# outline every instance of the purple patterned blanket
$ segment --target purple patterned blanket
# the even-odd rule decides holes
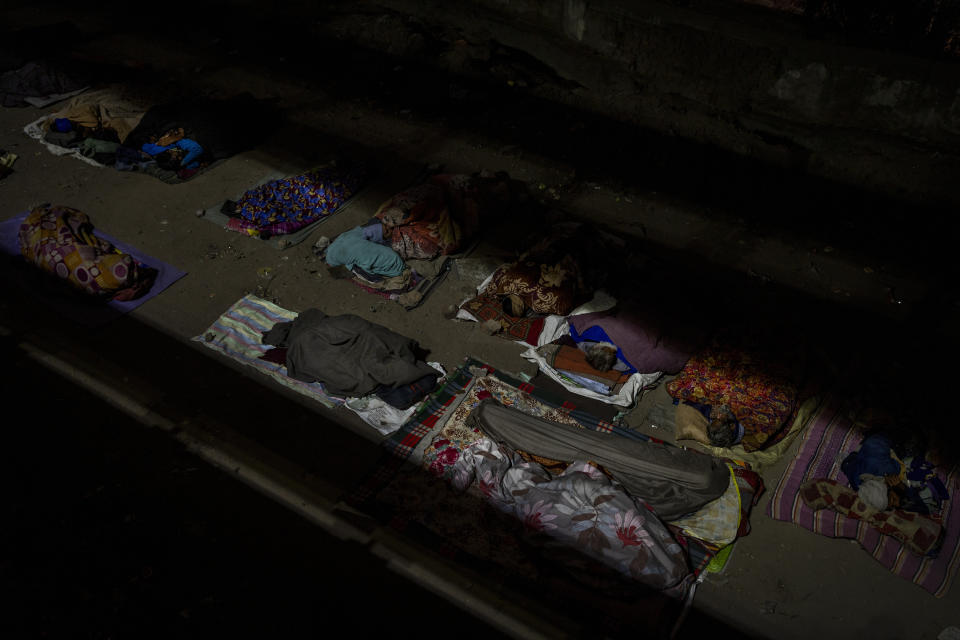
[[[862,435],[842,412],[839,398],[828,398],[813,417],[802,441],[799,453],[784,472],[768,505],[767,514],[778,520],[792,522],[821,535],[857,540],[864,549],[893,573],[918,585],[937,597],[947,595],[960,563],[960,509],[956,503],[960,494],[960,472],[956,469],[937,472],[952,498],[944,505],[942,518],[945,536],[937,558],[924,557],[912,552],[894,537],[883,534],[864,520],[847,517],[831,509],[814,510],[801,498],[801,486],[808,481],[823,478],[847,484],[840,468],[841,462],[851,452],[859,448]]]

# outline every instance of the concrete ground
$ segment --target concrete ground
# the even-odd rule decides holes
[[[418,340],[449,370],[470,354],[504,370],[535,375],[534,366],[519,357],[519,346],[486,334],[478,325],[447,320],[444,313],[478,285],[475,273],[457,269],[412,313],[331,277],[309,249],[316,236],[333,236],[366,220],[384,199],[410,182],[426,164],[440,164],[450,171],[503,170],[529,183],[534,193],[566,210],[647,242],[651,252],[684,273],[693,272],[781,322],[788,335],[821,339],[841,371],[857,353],[876,356],[884,335],[908,331],[911,347],[896,355],[913,373],[922,373],[928,340],[944,349],[951,349],[958,307],[937,295],[947,257],[895,252],[898,235],[919,236],[879,223],[869,231],[874,242],[857,245],[835,228],[758,224],[733,212],[625,180],[583,175],[590,158],[561,158],[546,146],[527,145],[492,135],[490,123],[471,123],[422,104],[422,95],[396,91],[436,80],[398,63],[389,67],[368,51],[343,49],[357,75],[324,73],[321,64],[311,73],[265,48],[237,53],[224,47],[220,33],[184,27],[176,42],[105,12],[58,7],[55,12],[25,5],[7,10],[3,24],[27,27],[71,19],[88,38],[70,46],[98,64],[108,61],[117,76],[156,87],[226,95],[242,89],[276,101],[286,117],[268,141],[188,183],[170,186],[147,176],[92,167],[71,158],[57,158],[22,133],[23,126],[51,109],[0,109],[0,147],[19,154],[14,173],[0,183],[0,217],[6,219],[42,201],[66,204],[88,213],[98,228],[188,272],[188,276],[108,329],[90,332],[51,317],[47,309],[9,288],[0,302],[4,324],[14,342],[38,347],[96,379],[107,380],[160,415],[234,438],[238,450],[249,443],[279,467],[299,468],[330,499],[359,480],[376,458],[377,434],[350,413],[315,407],[189,342],[241,296],[252,291],[294,311],[316,306],[330,314],[355,313]],[[956,590],[939,600],[885,570],[851,542],[824,538],[763,515],[769,490],[754,510],[751,534],[739,542],[728,568],[699,586],[696,610],[749,636],[772,638],[933,638],[948,625],[959,625]],[[380,171],[347,209],[325,222],[309,241],[283,251],[224,230],[196,215],[196,211],[236,195],[268,173],[305,171],[312,163],[342,154],[369,159]],[[496,261],[511,255],[519,236],[501,227],[471,254],[476,261]],[[791,453],[762,475],[769,489],[774,487]],[[203,375],[231,384],[203,384]],[[885,389],[890,380],[877,375],[876,387]],[[644,416],[633,414],[627,424],[642,424]],[[844,212],[836,212],[837,227],[844,227]]]
[[[383,568],[381,561],[354,542],[341,540],[198,459],[165,434],[149,429],[95,396],[69,384],[51,384],[50,371],[13,350],[4,350],[5,361],[16,365],[2,374],[5,392],[32,403],[79,407],[69,421],[46,420],[42,427],[9,431],[7,447],[20,453],[3,468],[3,496],[10,524],[0,534],[6,552],[0,560],[0,582],[5,598],[0,632],[8,638],[198,638],[281,634],[285,637],[312,637],[337,627],[362,636],[394,634],[412,604],[429,612],[432,625],[462,624],[463,616],[444,599]],[[495,629],[474,618],[465,637],[501,637]],[[376,606],[379,616],[369,617],[370,606]]]

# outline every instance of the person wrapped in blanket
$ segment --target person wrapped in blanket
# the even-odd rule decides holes
[[[399,291],[407,289],[411,281],[412,271],[396,251],[387,244],[384,238],[382,224],[375,218],[366,223],[338,235],[325,249],[319,244],[315,246],[315,252],[322,256],[328,265],[335,267],[342,266],[349,270],[355,278],[373,288],[385,291]]]
[[[489,313],[481,313],[482,309],[493,303],[503,309],[501,323],[505,329],[519,318],[534,314],[566,315],[577,306],[590,299],[596,290],[603,287],[611,272],[607,267],[623,244],[620,239],[590,224],[570,221],[552,225],[550,234],[538,241],[515,261],[499,267],[482,293],[463,306],[478,316],[488,317]]]
[[[123,142],[123,147],[118,150],[118,169],[142,169],[166,180],[188,180],[205,167],[251,147],[273,127],[277,120],[273,109],[266,102],[258,100],[247,92],[226,99],[214,99],[194,97],[182,97],[163,104],[155,104],[149,108]]]
[[[522,199],[522,185],[502,171],[492,176],[484,173],[470,175],[454,174],[437,174],[422,183],[396,194],[380,206],[374,216],[383,224],[383,238],[402,259],[430,260],[438,256],[456,253],[479,231],[481,225],[505,214],[511,206]]]
[[[680,371],[705,340],[705,334],[699,327],[690,323],[679,313],[663,304],[654,303],[642,305],[631,301],[625,301],[606,311],[573,315],[566,319],[570,333],[538,350],[553,367],[581,385],[598,393],[608,395],[624,383],[627,377],[633,374],[674,374]]]
[[[160,168],[175,172],[197,170],[208,161],[204,156],[204,149],[197,141],[187,137],[182,126],[168,130],[159,136],[151,136],[150,141],[141,145],[140,150],[152,158]]]
[[[326,236],[319,239],[313,249],[315,254],[324,259],[327,264],[335,269],[331,273],[336,277],[341,277],[336,268],[344,269],[358,286],[369,292],[398,301],[405,306],[416,305],[422,298],[422,293],[413,289],[425,279],[411,267],[386,242],[382,223],[375,217],[368,222],[340,234],[331,242]]]
[[[43,205],[33,209],[21,225],[18,236],[22,255],[29,262],[86,293],[106,299],[122,301],[136,299],[149,291],[157,275],[156,270],[140,263],[130,255],[120,251],[109,242],[95,235],[93,225],[87,215],[71,207]]]
[[[730,334],[726,334],[692,356],[676,377],[669,381],[666,388],[677,404],[682,403],[705,416],[710,422],[701,442],[715,446],[742,445],[745,451],[754,451],[766,448],[780,441],[786,434],[790,423],[806,392],[804,386],[806,365],[802,350],[795,346],[778,346],[751,339],[738,339]]]
[[[262,335],[262,343],[275,346],[261,357],[269,361],[285,365],[289,376],[305,382],[320,382],[333,396],[358,397],[374,394],[395,408],[404,409],[414,405],[435,388],[440,373],[423,360],[424,351],[415,340],[352,314],[328,315],[319,309],[311,308],[299,314],[293,321],[277,323]]]
[[[362,185],[365,174],[362,168],[327,165],[299,175],[270,181],[247,191],[236,201],[227,201],[221,211],[232,218],[227,227],[263,239],[276,235],[293,233],[337,211]]]

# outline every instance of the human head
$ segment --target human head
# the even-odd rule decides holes
[[[172,171],[178,171],[181,167],[181,154],[179,149],[168,149],[158,154],[154,158],[158,166],[162,169]]]
[[[585,356],[588,364],[598,371],[604,372],[612,369],[617,361],[617,351],[616,347],[608,343],[595,343],[587,345],[584,349]]]
[[[735,444],[737,437],[737,421],[731,409],[726,405],[722,405],[713,412],[712,420],[708,426],[708,435],[710,442],[713,446],[726,448]]]

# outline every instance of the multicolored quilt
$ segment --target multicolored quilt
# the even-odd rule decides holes
[[[786,435],[786,429],[798,405],[799,385],[792,377],[786,366],[772,357],[735,348],[711,347],[693,356],[675,378],[668,383],[667,389],[671,396],[680,400],[712,405],[727,405],[745,430],[741,444],[747,452],[772,446]]]
[[[94,227],[88,215],[71,207],[43,205],[33,209],[23,221],[19,231],[20,252],[27,261],[90,295],[123,301],[136,299],[147,293],[156,279],[157,270],[140,263],[131,255],[121,251],[108,241],[94,233]]]
[[[343,169],[330,165],[325,165],[303,174],[271,180],[248,190],[236,201],[238,217],[230,218],[226,225],[228,229],[254,236],[270,236],[294,233],[338,211],[358,190],[366,177],[362,169]]]
[[[784,472],[768,505],[767,514],[776,519],[794,523],[821,535],[857,540],[863,548],[891,572],[920,586],[937,597],[946,596],[960,566],[960,509],[956,503],[960,490],[960,469],[938,470],[938,475],[952,498],[944,504],[940,519],[945,533],[937,557],[924,557],[915,553],[893,536],[885,535],[866,520],[847,516],[831,508],[812,509],[803,498],[803,489],[811,481],[824,479],[846,484],[846,479],[841,470],[841,464],[848,454],[859,449],[862,435],[843,412],[841,399],[828,397],[813,417],[802,440],[799,453]]]

